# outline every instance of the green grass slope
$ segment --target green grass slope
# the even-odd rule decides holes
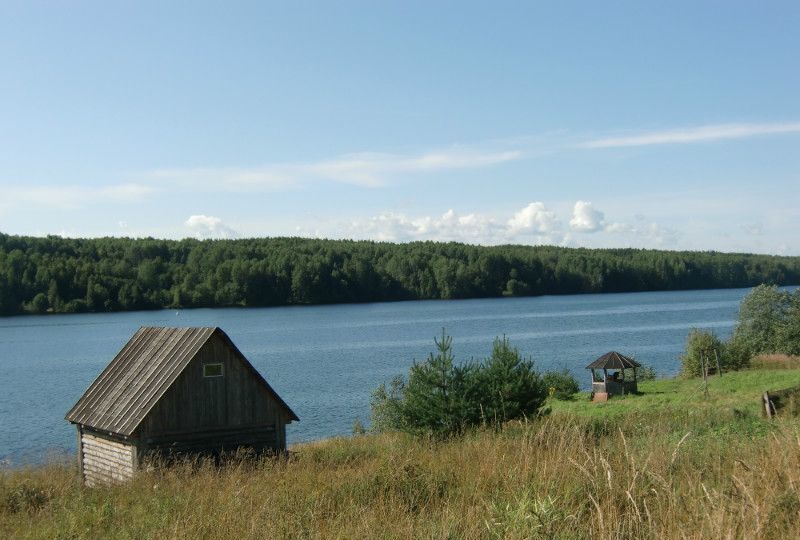
[[[584,392],[575,395],[572,401],[551,401],[551,405],[555,413],[611,418],[623,415],[657,410],[662,413],[669,411],[705,411],[736,410],[760,413],[760,397],[766,390],[780,390],[800,385],[800,371],[781,369],[755,369],[724,374],[720,376],[713,375],[708,377],[708,398],[705,397],[703,380],[678,378],[639,382],[640,395],[617,396],[604,403],[593,403],[588,400],[588,393]]]
[[[55,464],[40,468],[0,472],[0,537],[7,538],[551,538],[800,538],[800,422],[795,418],[763,419],[757,406],[761,391],[800,384],[798,370],[734,372],[712,380],[707,401],[697,380],[668,380],[642,384],[643,394],[592,406],[586,399],[553,403],[549,417],[476,431],[457,439],[438,441],[388,434],[335,439],[295,447],[289,458],[257,460],[238,455],[221,468],[205,463],[187,463],[145,472],[127,485],[90,489],[80,485],[75,467]]]

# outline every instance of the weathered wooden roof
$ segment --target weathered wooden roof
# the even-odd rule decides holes
[[[614,369],[637,368],[642,366],[634,360],[615,351],[611,351],[601,356],[586,367],[586,369]]]
[[[216,327],[186,328],[152,327],[141,327],[131,338],[67,414],[66,419],[73,423],[124,436],[131,436],[138,426],[211,336],[217,334],[239,355],[244,363],[272,396],[288,413],[290,420],[299,420],[295,414],[244,356],[221,329]]]

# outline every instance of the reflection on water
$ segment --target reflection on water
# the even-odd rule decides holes
[[[0,459],[16,463],[42,460],[50,453],[75,452],[74,431],[62,416],[139,326],[220,326],[302,419],[288,427],[289,443],[349,433],[355,417],[367,420],[370,391],[383,381],[406,372],[412,361],[424,359],[433,348],[432,338],[444,328],[453,336],[456,359],[482,358],[489,353],[494,337],[505,335],[541,369],[568,367],[588,387],[588,378],[583,367],[600,354],[615,349],[652,366],[662,375],[677,373],[680,354],[689,328],[711,328],[724,338],[732,331],[739,303],[748,289],[437,301],[250,309],[212,309],[0,318]]]

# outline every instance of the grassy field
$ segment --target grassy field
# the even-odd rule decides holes
[[[551,403],[554,413],[565,413],[596,417],[612,418],[628,414],[656,410],[678,414],[710,410],[719,411],[746,411],[753,414],[760,413],[760,395],[767,390],[779,390],[800,385],[800,372],[770,364],[770,369],[755,369],[708,377],[708,398],[705,397],[702,379],[686,379],[678,378],[639,382],[640,395],[616,397],[605,403],[589,403],[586,392],[576,395],[572,401],[555,401]]]
[[[584,395],[571,402],[553,402],[550,416],[474,432],[460,439],[434,441],[393,434],[341,438],[295,447],[288,458],[259,460],[237,455],[221,468],[205,463],[187,463],[143,473],[128,485],[91,489],[81,487],[75,467],[60,464],[0,474],[0,538],[645,538],[800,538],[800,422],[797,418],[763,419],[759,408],[760,392],[800,385],[800,372],[791,370],[753,370],[710,379],[709,400],[705,400],[699,380],[661,380],[642,384],[643,394],[592,406]]]

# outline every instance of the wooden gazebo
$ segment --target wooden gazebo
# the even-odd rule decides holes
[[[636,369],[642,365],[630,358],[615,351],[611,351],[601,356],[586,367],[592,373],[592,401],[606,401],[610,396],[637,392]],[[625,374],[625,369],[633,369],[633,375],[626,380]],[[602,369],[602,379],[598,372]]]

